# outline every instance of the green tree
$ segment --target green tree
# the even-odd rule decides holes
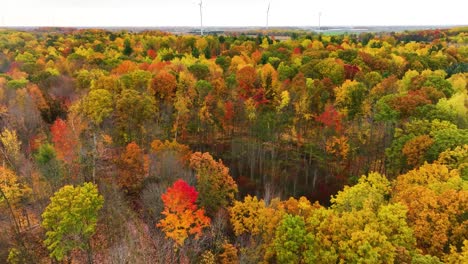
[[[133,49],[131,45],[131,43],[129,39],[125,39],[124,43],[124,47],[123,54],[127,56],[129,56],[133,53]]]
[[[213,213],[217,212],[219,208],[230,205],[234,199],[234,197],[238,190],[237,185],[233,179],[229,174],[229,169],[220,161],[215,161],[209,153],[203,153],[197,152],[192,154],[190,161],[190,166],[195,170],[197,178],[197,188],[200,192],[199,198],[200,205],[206,209],[208,213]]]
[[[51,201],[42,215],[43,220],[41,224],[46,231],[46,235],[45,244],[50,252],[50,256],[56,260],[61,261],[67,256],[69,257],[72,250],[79,249],[86,251],[88,263],[93,263],[93,258],[91,244],[91,238],[95,232],[99,211],[102,207],[104,202],[103,196],[98,193],[97,185],[90,183],[85,183],[81,186],[76,187],[69,185],[64,186],[51,197]]]
[[[302,257],[306,244],[306,238],[307,232],[305,228],[305,223],[303,217],[286,214],[278,227],[276,231],[274,242],[274,248],[276,255],[278,263],[288,263],[292,264],[297,263],[301,263]]]

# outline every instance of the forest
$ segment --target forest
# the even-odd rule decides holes
[[[238,33],[202,36],[154,31],[139,32],[97,29],[45,28],[34,30],[0,29],[0,263],[369,263],[468,264],[468,27],[451,29],[374,33],[319,34],[308,32],[293,32],[280,39],[259,30],[256,35]]]

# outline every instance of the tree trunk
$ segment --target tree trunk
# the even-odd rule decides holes
[[[93,254],[92,250],[91,243],[90,239],[88,239],[88,244],[87,248],[88,247],[86,251],[87,255],[87,263],[89,264],[93,264]]]
[[[92,168],[92,179],[93,183],[97,183],[95,182],[96,168],[96,164],[97,148],[97,144],[96,133],[94,130],[93,135],[93,151]]]

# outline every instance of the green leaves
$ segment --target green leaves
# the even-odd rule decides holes
[[[286,214],[277,229],[274,241],[274,249],[276,253],[278,263],[299,263],[300,258],[303,253],[306,246],[306,237],[307,233],[305,227],[305,223],[302,217]]]
[[[74,187],[70,185],[66,185],[56,192],[42,215],[43,220],[41,224],[46,231],[46,237],[45,244],[50,252],[50,256],[60,261],[74,249],[88,249],[90,237],[94,234],[99,212],[103,205],[104,199],[98,192],[97,186],[91,183],[85,183],[81,186]]]

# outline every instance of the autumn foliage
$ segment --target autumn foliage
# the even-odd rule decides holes
[[[119,171],[118,182],[121,188],[123,188],[128,191],[131,192],[138,190],[147,171],[146,166],[147,161],[140,147],[135,142],[131,142],[126,146],[125,150],[120,157],[119,162]]]
[[[51,127],[52,141],[54,144],[55,149],[57,153],[57,158],[61,160],[70,165],[74,162],[77,157],[76,148],[77,150],[78,139],[75,134],[65,121],[61,119],[57,119]]]
[[[195,203],[199,194],[194,187],[190,186],[183,180],[177,180],[172,187],[168,188],[166,193],[161,196],[164,204],[164,209],[162,213],[165,217],[156,225],[164,231],[167,237],[173,239],[178,246],[182,246],[184,242],[189,236],[194,235],[196,239],[201,236],[203,228],[210,226],[210,218],[207,217],[203,208],[199,209]]]

